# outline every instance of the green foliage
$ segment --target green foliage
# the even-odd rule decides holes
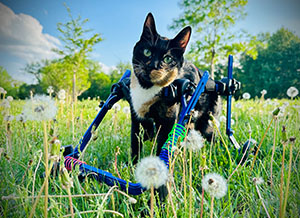
[[[193,61],[196,65],[202,69],[210,69],[211,77],[214,78],[215,69],[215,65],[221,62],[230,54],[234,55],[244,51],[256,57],[256,44],[257,42],[255,37],[251,37],[244,31],[234,32],[232,31],[234,24],[245,16],[244,8],[248,1],[246,0],[219,0],[215,1],[207,0],[182,0],[180,3],[181,8],[183,9],[183,13],[177,19],[173,20],[173,24],[169,27],[172,29],[179,29],[189,24],[193,29],[194,42],[191,44],[191,48],[187,56],[187,58]]]
[[[60,38],[64,44],[64,49],[53,49],[59,55],[63,57],[58,60],[53,62],[45,67],[43,74],[42,83],[53,86],[56,85],[59,89],[63,88],[68,91],[73,92],[73,96],[77,96],[79,95],[89,88],[91,84],[89,80],[87,65],[88,61],[88,54],[93,50],[93,46],[103,40],[99,34],[94,34],[88,37],[89,30],[83,28],[87,21],[87,19],[83,20],[79,15],[76,19],[72,17],[70,9],[67,7],[68,14],[70,20],[65,23],[58,23],[57,27],[59,31],[62,35]]]
[[[100,99],[105,100],[109,96],[112,85],[120,80],[121,77],[127,69],[132,70],[130,63],[125,63],[121,62],[117,64],[116,69],[112,70],[109,74],[105,74],[102,70],[100,65],[96,62],[90,61],[89,74],[89,80],[91,83],[91,87],[87,90],[81,95],[80,94],[79,99],[91,97],[91,98],[100,96]]]
[[[42,89],[44,88],[39,84],[28,84],[24,83],[19,87],[18,91],[18,95],[16,96],[20,99],[25,99],[30,97],[30,93],[31,91],[33,95],[38,94],[44,94],[45,92],[46,91]]]
[[[236,70],[237,74],[236,76],[238,80],[242,82],[244,92],[249,92],[253,96],[261,96],[260,92],[264,89],[268,92],[266,97],[275,98],[282,98],[287,97],[286,92],[289,87],[294,86],[300,88],[300,38],[287,29],[281,28],[271,36],[266,35],[264,40],[268,43],[266,47],[260,47],[258,50],[258,55],[256,59],[254,59],[250,56],[246,54],[243,55],[241,61],[241,68]]]
[[[127,69],[132,71],[132,67],[130,63],[128,61],[127,63],[119,62],[116,67],[116,69],[112,71],[110,75],[111,79],[111,80],[113,84],[119,81],[121,77],[125,72]]]
[[[15,98],[17,98],[19,90],[19,85],[20,87],[21,83],[13,79],[12,78],[5,69],[1,66],[0,67],[0,87],[4,88],[5,91],[7,91],[6,96],[11,96]]]
[[[99,96],[101,100],[102,99],[106,99],[110,93],[110,89],[112,84],[110,76],[102,72],[101,66],[96,62],[90,61],[89,74],[89,80],[91,83],[91,87],[79,96],[79,99],[85,98],[86,99],[89,97],[93,98]]]

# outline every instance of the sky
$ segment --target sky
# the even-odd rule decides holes
[[[50,50],[53,48],[60,48],[64,45],[59,38],[61,36],[57,28],[57,22],[66,23],[69,19],[68,14],[64,4],[65,2],[70,9],[74,18],[81,17],[89,20],[85,28],[94,30],[91,33],[100,33],[104,40],[95,46],[90,58],[101,63],[103,70],[107,72],[120,62],[131,62],[133,46],[139,40],[145,18],[148,12],[152,12],[155,18],[157,29],[160,34],[169,38],[173,38],[177,33],[168,29],[168,25],[172,24],[172,20],[176,18],[182,13],[177,0],[153,0],[149,1],[135,0],[63,0],[0,0],[0,66],[4,67],[14,79],[20,80],[29,83],[34,82],[33,77],[27,74],[23,70],[28,63],[36,62],[42,59],[52,59],[58,56]],[[300,0],[250,0],[245,8],[247,15],[245,19],[238,22],[235,28],[238,29],[242,28],[247,30],[251,34],[255,35],[262,32],[268,32],[273,33],[281,27],[287,28],[300,36]]]

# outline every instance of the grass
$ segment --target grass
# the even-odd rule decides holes
[[[298,170],[299,166],[300,138],[300,100],[272,100],[264,101],[257,99],[234,102],[232,118],[236,121],[232,127],[237,140],[241,145],[249,139],[249,134],[261,144],[252,171],[253,155],[250,156],[245,164],[238,167],[228,182],[228,191],[225,197],[218,199],[214,199],[213,210],[213,217],[267,217],[266,209],[271,218],[285,213],[285,217],[297,217],[300,213],[300,176]],[[44,179],[40,177],[45,170],[43,142],[44,132],[42,122],[32,121],[21,122],[14,120],[9,122],[5,121],[3,113],[0,114],[0,147],[1,151],[0,160],[0,217],[29,217],[36,196],[42,187]],[[227,179],[238,165],[239,157],[238,153],[225,136],[225,123],[221,122],[220,130],[233,160],[231,167],[228,158],[228,151],[220,142],[219,133],[215,132],[216,138],[214,146],[207,142],[201,150],[193,153],[192,172],[192,183],[189,182],[189,163],[181,151],[175,161],[173,176],[174,182],[169,183],[170,195],[163,210],[154,205],[155,217],[176,217],[188,217],[190,205],[186,205],[184,189],[188,199],[192,196],[193,217],[200,217],[201,211],[201,204],[203,204],[203,217],[210,217],[211,198],[205,191],[202,203],[202,189],[201,185],[202,173],[216,172]],[[71,203],[68,195],[68,191],[62,188],[61,180],[57,177],[50,177],[48,191],[48,217],[71,217],[70,202],[73,206],[75,217],[140,217],[143,210],[149,209],[150,190],[138,196],[129,196],[119,191],[117,187],[110,188],[105,184],[99,183],[88,177],[83,183],[78,180],[78,171],[74,170],[70,175],[73,180],[73,185],[71,189]],[[130,156],[130,116],[121,111],[109,111],[93,136],[93,140],[89,144],[81,159],[91,165],[110,172],[115,176],[119,173],[123,179],[134,182],[134,167],[131,163]],[[74,116],[71,115],[72,107],[69,103],[61,104],[57,103],[58,109],[55,122],[51,121],[47,122],[47,134],[49,141],[55,134],[64,145],[76,145],[97,113],[96,109],[99,102],[95,100],[84,100],[77,103]],[[8,111],[15,116],[22,112],[24,102],[13,100],[9,109],[0,106],[1,112]],[[283,158],[283,147],[281,131],[283,124],[286,128],[287,138],[296,137],[295,142],[286,142],[285,153]],[[34,217],[44,217],[44,196],[42,195],[37,205]],[[284,110],[266,132],[268,126],[273,117],[272,113],[278,106],[285,106]],[[149,156],[154,142],[147,141],[141,151],[143,157]],[[265,183],[257,184],[252,179],[262,177]],[[271,159],[273,159],[272,168],[272,186],[270,177]],[[280,204],[286,205],[285,212],[280,211]],[[127,102],[120,102],[121,108],[127,106]],[[274,141],[276,150],[272,156]],[[74,137],[72,127],[74,124]],[[282,163],[284,167],[282,175]]]

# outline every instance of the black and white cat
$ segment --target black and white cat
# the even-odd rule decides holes
[[[145,134],[143,140],[151,139],[158,130],[157,145],[157,156],[160,152],[162,146],[167,139],[170,132],[180,111],[180,103],[171,103],[164,98],[162,90],[171,84],[177,79],[183,78],[188,79],[196,84],[200,81],[202,72],[190,63],[185,62],[183,56],[191,35],[191,27],[186,27],[179,32],[174,39],[170,39],[161,36],[157,33],[153,16],[150,12],[146,18],[141,37],[134,47],[132,63],[134,72],[131,76],[130,85],[130,96],[129,100],[131,108],[132,121],[131,134],[132,158],[134,164],[139,158],[142,143],[138,137],[140,132],[140,127],[144,128]],[[212,128],[208,125],[209,116],[209,112],[215,115],[218,111],[219,99],[217,92],[207,92],[202,94],[195,108],[196,112],[193,120],[195,129],[201,132],[203,136],[210,140],[212,136]]]

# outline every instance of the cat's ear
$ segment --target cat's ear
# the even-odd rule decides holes
[[[191,30],[192,31],[190,26],[188,26],[186,27],[178,33],[176,37],[175,38],[171,40],[171,46],[173,47],[182,49],[184,52],[190,39],[191,34]]]
[[[141,39],[143,38],[145,39],[153,42],[155,38],[157,35],[157,34],[154,18],[152,14],[153,13],[148,13],[148,14],[144,23],[143,32],[141,38]]]

